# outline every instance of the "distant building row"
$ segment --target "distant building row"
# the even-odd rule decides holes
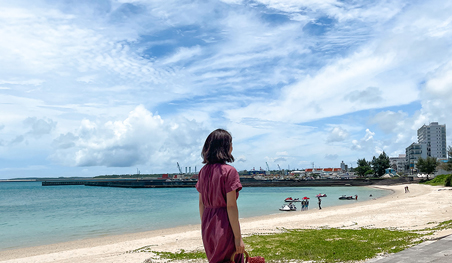
[[[418,141],[417,143],[413,143],[406,148],[406,153],[399,155],[399,157],[390,157],[391,168],[392,168],[399,172],[413,172],[416,168],[417,159],[421,158],[434,157],[440,160],[447,159],[446,125],[439,125],[438,122],[433,122],[428,125],[424,125],[417,130]]]

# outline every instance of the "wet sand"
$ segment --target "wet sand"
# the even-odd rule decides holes
[[[452,219],[452,187],[437,187],[414,184],[409,184],[410,193],[404,193],[404,185],[380,186],[375,187],[394,191],[390,195],[365,202],[345,201],[346,205],[331,207],[326,207],[321,210],[316,209],[314,205],[307,211],[283,212],[272,215],[240,219],[243,236],[259,233],[272,233],[280,231],[284,228],[313,228],[324,227],[347,228],[391,228],[408,230],[432,227],[438,223]],[[67,263],[94,262],[143,262],[154,255],[150,252],[137,252],[138,248],[148,247],[150,250],[176,252],[182,249],[187,250],[203,250],[200,231],[200,225],[190,225],[181,227],[131,234],[92,239],[81,240],[29,248],[10,250],[0,252],[0,262],[63,262]],[[446,230],[435,233],[432,238],[452,234],[452,230]]]

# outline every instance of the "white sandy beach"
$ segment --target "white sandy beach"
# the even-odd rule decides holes
[[[311,210],[302,212],[298,211],[251,218],[241,219],[242,234],[246,235],[275,232],[282,228],[310,228],[325,227],[348,228],[359,228],[363,227],[376,228],[421,229],[434,226],[438,223],[452,219],[452,187],[437,187],[414,184],[409,184],[410,193],[404,193],[404,185],[380,186],[375,187],[392,190],[393,194],[377,199],[364,202],[344,201],[347,205],[332,207],[326,207],[321,210],[315,209],[314,205]],[[143,247],[149,247],[153,250],[175,252],[181,250],[203,250],[200,232],[200,225],[190,225],[182,227],[132,234],[85,240],[21,249],[4,251],[0,252],[0,262],[75,262],[142,262],[154,255],[148,252],[130,252]],[[452,230],[444,230],[435,234],[432,238],[452,234]]]

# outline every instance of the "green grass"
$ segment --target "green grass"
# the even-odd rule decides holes
[[[267,262],[286,262],[292,260],[311,260],[315,262],[353,262],[371,258],[381,254],[398,252],[415,244],[422,242],[422,237],[429,234],[406,231],[383,229],[346,229],[327,228],[323,229],[307,229],[285,230],[281,233],[265,235],[255,235],[243,238],[250,256],[263,256]],[[204,251],[186,251],[182,250],[176,253],[154,251],[151,247],[144,247],[131,252],[153,252],[158,256],[154,259],[180,260],[185,261],[196,259],[206,259]],[[445,227],[452,227],[452,223],[448,223]],[[147,262],[153,262],[151,257]]]
[[[206,255],[204,251],[191,251],[187,252],[183,249],[178,252],[175,253],[169,252],[153,251],[150,246],[146,246],[148,247],[144,247],[128,252],[130,253],[151,252],[155,254],[157,256],[154,258],[148,259],[148,260],[144,262],[152,262],[152,259],[162,259],[160,258],[166,259],[169,261],[177,260],[182,261],[192,260],[197,259],[207,259]]]
[[[250,249],[250,254],[263,256],[269,262],[296,260],[311,260],[317,262],[350,262],[373,258],[379,254],[388,253],[395,253],[419,242],[423,234],[405,231],[401,231],[384,229],[333,229],[295,230],[288,230],[283,233],[270,235],[256,235],[246,238],[245,242]]]
[[[340,229],[334,228],[312,229],[297,229],[291,230],[283,229],[282,233],[255,235],[243,238],[250,256],[261,256],[265,258],[266,262],[284,262],[309,261],[326,263],[331,262],[355,262],[373,258],[382,254],[395,253],[422,242],[426,236],[433,234],[436,231],[447,229],[452,229],[452,220],[439,223],[431,222],[437,226],[415,231],[409,231],[386,229],[370,229],[366,228],[356,229]],[[205,251],[189,251],[181,250],[175,253],[154,251],[151,246],[146,246],[130,252],[131,253],[146,252],[153,252],[156,256],[145,261],[150,263],[154,259],[165,259],[169,261],[177,260],[187,262],[191,260],[206,259]]]
[[[206,258],[205,252],[203,251],[196,251],[186,252],[183,250],[180,251],[175,253],[165,252],[153,252],[155,253],[161,258],[165,258],[171,260],[188,260],[193,259]]]
[[[452,220],[448,220],[450,221],[446,221],[439,223],[436,227],[425,229],[427,230],[431,230],[435,231],[447,229],[451,229],[452,227]]]
[[[426,184],[427,184],[435,186],[440,186],[438,185],[447,186],[451,186],[451,184],[452,174],[442,174],[444,175],[439,175],[434,178],[431,180],[425,181],[421,183]]]

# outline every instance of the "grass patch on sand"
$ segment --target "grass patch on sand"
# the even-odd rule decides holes
[[[159,258],[163,258],[171,260],[183,261],[197,259],[206,259],[206,255],[204,251],[194,251],[186,252],[183,250],[180,251],[175,253],[165,252],[159,252],[153,251]]]
[[[265,258],[266,262],[293,262],[302,261],[325,262],[353,262],[372,258],[382,254],[399,252],[410,246],[420,243],[426,234],[407,231],[384,229],[347,229],[326,228],[322,229],[305,229],[285,230],[281,233],[264,235],[254,235],[243,238],[250,256],[261,256]],[[154,259],[166,259],[169,261],[186,261],[206,258],[204,251],[186,251],[182,250],[176,253],[164,252],[157,252],[153,250],[141,248],[133,252],[153,252],[158,256]],[[151,258],[146,262],[153,262]]]
[[[447,229],[452,229],[452,220],[447,220],[449,221],[445,221],[440,223],[436,226],[431,228],[426,229],[426,230],[430,230],[437,231]]]
[[[187,252],[183,249],[175,253],[169,252],[154,251],[150,246],[146,246],[132,251],[127,252],[130,253],[150,252],[155,254],[155,256],[146,260],[145,263],[152,262],[156,261],[160,263],[161,259],[165,259],[165,261],[187,261],[199,259],[206,259],[206,255],[204,251],[191,251]]]
[[[351,262],[369,259],[381,254],[392,253],[398,252],[408,247],[421,242],[422,234],[412,232],[386,229],[340,229],[330,228],[328,229],[313,229],[287,230],[282,233],[270,235],[256,235],[248,237],[245,242],[250,248],[250,254],[263,256],[269,262],[297,260],[320,262]]]

